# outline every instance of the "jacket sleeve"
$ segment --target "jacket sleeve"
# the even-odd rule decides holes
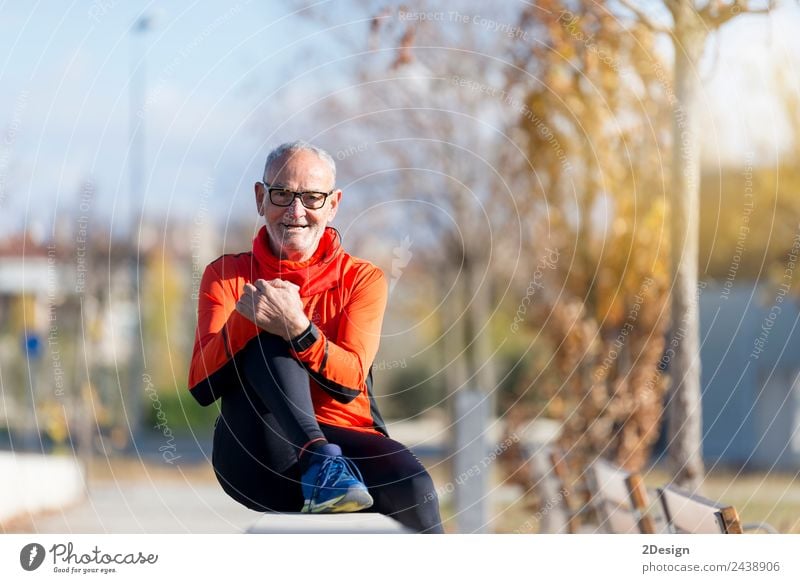
[[[329,340],[320,330],[319,338],[312,346],[301,352],[293,352],[296,358],[307,367],[309,374],[321,387],[338,401],[347,403],[366,390],[366,381],[379,347],[382,323],[388,299],[388,287],[384,274],[379,268],[372,266],[355,283],[348,302],[342,311],[336,341]]]
[[[236,383],[238,378],[233,361],[233,356],[247,337],[257,334],[257,327],[235,311],[237,278],[225,279],[220,275],[214,263],[206,267],[201,282],[198,297],[198,317],[193,352],[190,365],[188,385],[192,394],[202,406],[208,405],[220,397],[225,389]]]

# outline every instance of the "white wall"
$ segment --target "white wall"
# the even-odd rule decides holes
[[[49,510],[55,510],[81,500],[85,494],[85,486],[84,473],[76,460],[70,457],[32,454],[17,454],[13,452],[0,452],[0,522],[23,515]]]

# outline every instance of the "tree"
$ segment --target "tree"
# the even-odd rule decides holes
[[[509,152],[519,148],[508,135],[517,123],[518,112],[503,102],[505,64],[490,56],[503,53],[504,35],[484,35],[482,28],[449,19],[447,27],[415,17],[419,14],[455,15],[439,3],[419,2],[414,5],[374,10],[369,33],[347,48],[354,53],[364,48],[360,41],[367,41],[371,50],[346,75],[357,90],[329,100],[326,114],[337,121],[358,119],[353,128],[337,127],[340,143],[370,143],[369,157],[342,155],[340,164],[343,174],[370,177],[371,193],[385,193],[386,200],[405,200],[404,216],[386,217],[383,235],[395,234],[398,241],[409,237],[415,261],[425,258],[428,274],[438,287],[435,296],[444,300],[435,314],[440,326],[434,342],[439,354],[439,366],[448,396],[463,388],[478,388],[493,401],[498,379],[493,355],[499,342],[491,325],[494,289],[507,287],[508,262],[520,259],[520,216],[514,211],[513,173],[508,165]],[[394,295],[391,300],[413,306],[421,294]],[[463,3],[458,10],[469,10]],[[371,194],[376,201],[382,194]]]
[[[602,4],[548,0],[522,12],[519,25],[531,30],[536,41],[518,49],[515,61],[521,70],[530,71],[538,82],[528,84],[520,126],[527,137],[527,157],[538,180],[531,185],[535,200],[545,204],[526,213],[524,223],[533,223],[533,249],[558,248],[558,260],[535,272],[534,299],[524,319],[525,335],[539,340],[553,356],[542,366],[531,367],[519,380],[510,399],[539,401],[530,415],[544,414],[564,421],[559,442],[575,472],[580,472],[599,454],[638,472],[648,460],[660,426],[664,380],[656,369],[664,347],[664,301],[668,285],[666,267],[669,242],[664,240],[666,179],[660,172],[662,152],[669,149],[667,94],[658,78],[663,68],[654,58],[654,36],[645,26],[623,26]]]
[[[631,0],[619,0],[637,19],[655,31],[669,35],[674,49],[674,94],[671,99],[673,110],[673,143],[670,196],[671,254],[671,306],[672,334],[681,336],[671,360],[672,384],[667,405],[668,429],[668,455],[676,483],[691,488],[698,488],[704,476],[701,441],[702,431],[699,337],[699,321],[697,301],[698,265],[700,156],[698,150],[698,96],[701,90],[701,80],[697,73],[699,62],[710,34],[738,15],[768,12],[775,5],[772,0],[765,6],[758,7],[747,0],[709,0],[705,2],[693,0],[663,0],[663,5],[671,15],[672,27],[657,21]]]

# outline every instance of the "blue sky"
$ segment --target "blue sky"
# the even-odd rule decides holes
[[[322,68],[284,87],[284,82],[322,59],[348,56],[332,39],[337,35],[366,35],[363,21],[335,30],[287,14],[286,6],[278,2],[124,2],[116,0],[65,3],[51,0],[38,2],[3,2],[0,10],[0,230],[27,228],[49,229],[54,218],[77,206],[82,183],[89,178],[96,188],[91,212],[104,217],[115,215],[115,230],[128,213],[129,80],[132,64],[146,63],[147,93],[144,110],[146,137],[145,178],[147,197],[143,204],[147,214],[191,219],[204,185],[212,180],[210,207],[217,218],[249,211],[252,188],[269,147],[296,136],[290,132],[314,131],[309,122],[284,124],[305,103],[313,102],[315,86],[324,94],[336,87],[336,66]],[[773,116],[769,74],[777,53],[785,56],[797,68],[800,52],[800,8],[787,7],[769,25],[766,18],[747,17],[723,30],[718,66],[708,94],[723,158],[737,157],[744,150],[763,149],[781,141],[781,120]],[[129,28],[144,13],[155,20],[147,35],[130,35]],[[362,17],[331,13],[332,21],[348,22]]]
[[[194,196],[211,177],[217,190],[240,189],[239,178],[248,189],[258,173],[266,146],[259,134],[260,97],[279,85],[278,76],[292,58],[291,50],[272,60],[269,53],[288,46],[301,24],[294,18],[294,30],[274,24],[280,16],[267,5],[212,3],[159,2],[155,8],[143,3],[106,2],[64,4],[53,2],[3,4],[0,8],[0,78],[3,89],[0,99],[0,127],[6,126],[4,194],[2,228],[15,227],[32,220],[49,222],[46,210],[67,207],[76,200],[83,181],[92,179],[97,193],[93,211],[108,217],[116,201],[126,205],[128,178],[126,163],[129,141],[129,82],[131,69],[146,63],[147,97],[144,103],[146,146],[145,164],[148,199],[143,202],[147,212],[192,213]],[[143,12],[154,16],[152,28],[146,35],[130,35],[129,28]],[[125,206],[117,206],[116,213],[127,211]]]

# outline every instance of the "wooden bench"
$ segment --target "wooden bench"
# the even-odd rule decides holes
[[[587,520],[591,521],[590,515],[594,510],[591,506],[592,494],[588,487],[583,475],[576,482],[571,479],[565,455],[562,451],[553,447],[546,452],[548,462],[557,486],[560,498],[557,508],[563,524],[557,528],[557,532],[562,532],[573,534],[584,532]]]
[[[724,505],[691,493],[684,491],[673,486],[668,485],[657,490],[664,512],[670,532],[680,534],[740,534],[744,532],[738,513],[733,506]]]
[[[592,503],[598,512],[600,525],[607,533],[616,534],[638,533],[643,534],[653,534],[657,533],[655,519],[649,514],[650,506],[648,494],[640,474],[629,472],[603,459],[598,459],[591,464],[590,471],[592,498]]]
[[[581,533],[603,532],[616,534],[629,533],[653,534],[659,531],[656,521],[650,515],[651,506],[646,488],[640,475],[628,472],[609,462],[601,459],[596,460],[577,480],[572,480],[566,463],[565,455],[559,449],[551,449],[548,453],[548,457],[554,477],[563,496],[559,510],[564,517],[564,525],[558,531],[572,534]]]
[[[669,532],[681,534],[738,534],[761,531],[772,534],[779,533],[773,526],[765,522],[755,523],[742,523],[735,507],[719,503],[685,491],[670,485],[658,489],[658,494],[667,522]]]
[[[547,520],[539,522],[544,532],[585,533],[603,532],[614,534],[620,533],[663,534],[699,534],[757,532],[778,533],[774,527],[766,523],[742,523],[735,507],[713,501],[669,485],[657,489],[653,495],[649,494],[642,477],[601,459],[596,460],[578,477],[574,478],[568,468],[565,454],[556,448],[548,448],[540,458],[539,488],[548,501],[558,498],[559,503],[542,511]],[[552,495],[554,482],[559,491],[558,497]]]

